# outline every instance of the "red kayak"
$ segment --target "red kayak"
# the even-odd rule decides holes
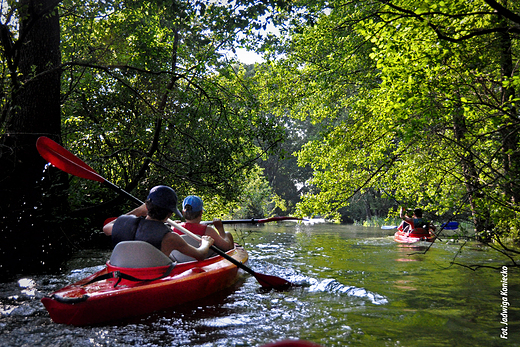
[[[420,241],[433,242],[436,237],[431,228],[428,232],[422,228],[416,228],[409,232],[398,230],[394,235],[394,241],[401,243],[415,243]]]
[[[54,322],[79,326],[115,320],[149,313],[199,299],[231,286],[237,279],[238,267],[219,255],[200,261],[190,261],[182,263],[175,263],[152,245],[138,241],[129,241],[118,244],[104,269],[71,285],[65,287],[43,298],[42,302]],[[225,253],[244,264],[248,258],[247,253],[240,245]],[[121,244],[127,248],[122,251],[119,250]],[[143,252],[142,247],[147,248]]]

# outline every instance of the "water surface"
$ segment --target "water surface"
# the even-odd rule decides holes
[[[40,301],[41,297],[102,268],[110,253],[102,251],[82,251],[67,263],[63,273],[20,278],[16,281],[0,284],[0,346],[257,346],[277,340],[292,338],[306,339],[327,346],[520,346],[520,281],[517,269],[507,268],[507,296],[503,295],[503,276],[498,269],[481,269],[474,271],[464,267],[450,264],[457,254],[456,261],[467,265],[480,264],[499,267],[507,261],[495,253],[476,244],[466,245],[460,252],[460,243],[437,242],[424,254],[425,246],[401,246],[393,241],[390,230],[326,224],[300,225],[294,223],[272,224],[260,226],[236,226],[234,232],[235,240],[245,246],[249,253],[249,266],[260,273],[278,276],[303,286],[283,292],[263,290],[254,277],[243,273],[234,288],[194,303],[144,316],[92,327],[73,327],[52,323]],[[504,296],[507,301],[507,326],[502,321]],[[508,340],[500,337],[503,327],[507,327]]]

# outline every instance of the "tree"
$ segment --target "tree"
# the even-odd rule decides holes
[[[56,11],[57,2],[53,0],[25,0],[18,3],[2,2],[2,15],[0,25],[1,42],[2,80],[0,131],[0,190],[2,198],[0,202],[1,230],[1,275],[8,274],[21,268],[27,271],[38,271],[43,267],[47,267],[55,260],[54,265],[60,261],[53,255],[54,251],[61,248],[63,241],[55,224],[48,220],[48,214],[52,209],[61,207],[62,195],[50,190],[51,186],[60,180],[59,175],[48,171],[46,179],[42,179],[45,163],[36,150],[35,144],[38,137],[44,135],[60,140],[60,32],[58,15]],[[13,33],[18,28],[18,34]]]
[[[515,104],[518,99],[517,43],[519,28],[517,3],[504,5],[492,1],[468,2],[431,2],[393,1],[342,3],[333,1],[313,13],[315,20],[295,27],[289,40],[281,47],[288,57],[266,72],[272,88],[266,99],[282,108],[270,107],[284,115],[288,113],[300,118],[310,117],[314,122],[327,122],[328,130],[321,139],[308,143],[298,155],[300,163],[311,165],[315,171],[312,181],[318,190],[307,196],[300,206],[303,215],[315,211],[334,211],[343,206],[358,192],[375,189],[411,206],[418,205],[438,215],[448,212],[457,214],[470,213],[478,234],[491,229],[497,234],[518,232],[518,112]]]
[[[137,188],[144,195],[150,185],[164,182],[173,186],[182,196],[198,188],[198,194],[222,194],[231,200],[238,195],[240,185],[261,155],[276,148],[282,137],[281,129],[265,116],[255,110],[257,103],[238,67],[224,59],[222,49],[232,49],[235,35],[251,24],[242,17],[241,5],[248,9],[247,14],[253,17],[265,12],[264,5],[250,6],[247,1],[234,5],[194,2],[165,3],[161,1],[143,2],[136,1],[117,8],[99,8],[91,14],[76,13],[64,18],[66,43],[63,48],[69,64],[66,85],[74,88],[66,92],[64,128],[73,151],[88,159],[106,177],[129,190]],[[97,201],[113,205],[105,195],[96,196]],[[80,16],[86,18],[78,28],[76,18]],[[96,210],[105,210],[106,206],[101,203]],[[79,196],[77,202],[85,204]],[[91,61],[103,62],[94,65]]]
[[[210,1],[79,1],[28,0],[20,2],[2,2],[1,23],[2,71],[1,162],[2,218],[11,224],[3,231],[2,264],[16,264],[13,257],[23,258],[35,263],[48,265],[48,261],[39,256],[43,252],[59,260],[53,250],[69,237],[74,245],[85,228],[93,228],[108,209],[115,214],[126,207],[116,206],[122,202],[92,183],[71,178],[69,190],[62,178],[40,179],[45,164],[34,149],[37,137],[44,134],[59,141],[109,179],[140,196],[156,183],[171,184],[181,196],[194,192],[220,194],[232,200],[238,196],[240,183],[246,179],[260,156],[275,149],[282,139],[282,130],[257,110],[255,97],[249,93],[232,61],[226,60],[226,50],[233,50],[241,33],[263,25],[257,18],[282,2],[241,1],[232,3],[221,3]],[[81,218],[80,228],[68,228],[56,216]],[[64,228],[52,227],[59,235],[42,231],[44,219],[51,219]],[[22,238],[35,244],[22,252],[20,246]],[[36,207],[41,213],[29,221],[30,211]],[[32,229],[19,225],[18,220],[25,220]],[[42,192],[41,182],[50,185]],[[53,211],[43,210],[42,206],[57,209]],[[57,202],[49,198],[60,197]]]
[[[291,214],[295,212],[296,204],[300,202],[300,196],[311,189],[308,184],[308,180],[313,176],[310,167],[299,167],[294,153],[298,152],[304,144],[316,138],[320,127],[312,125],[310,121],[301,121],[286,117],[279,117],[277,122],[285,128],[285,139],[281,147],[281,151],[270,155],[260,161],[260,165],[263,169],[269,183],[275,193],[287,203],[287,211],[276,210],[276,214]]]

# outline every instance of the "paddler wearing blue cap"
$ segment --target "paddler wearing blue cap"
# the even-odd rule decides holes
[[[202,199],[198,196],[194,195],[190,195],[183,200],[182,209],[182,214],[186,222],[180,224],[182,226],[193,233],[202,237],[205,236],[210,236],[214,241],[214,245],[218,248],[224,251],[231,250],[234,246],[234,242],[232,234],[225,231],[222,223],[220,219],[213,219],[212,223],[213,227],[201,223],[204,210]],[[174,231],[181,235],[184,233],[174,228]]]

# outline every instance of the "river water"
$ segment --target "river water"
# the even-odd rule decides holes
[[[326,346],[520,346],[520,278],[518,269],[500,267],[507,262],[495,252],[473,243],[463,246],[446,238],[437,242],[424,254],[425,246],[406,247],[393,242],[391,230],[329,224],[302,225],[294,223],[273,223],[260,226],[241,226],[234,229],[235,240],[245,246],[250,256],[248,265],[257,272],[281,277],[302,286],[282,292],[262,290],[255,278],[243,273],[236,285],[225,292],[190,304],[144,316],[97,326],[75,327],[56,324],[51,321],[40,300],[43,296],[102,268],[109,256],[108,252],[96,250],[82,251],[67,263],[62,273],[25,277],[0,285],[0,346],[258,346],[281,339],[304,339]],[[482,268],[476,271],[457,265],[449,266],[454,259],[466,265],[491,265],[499,269]]]

